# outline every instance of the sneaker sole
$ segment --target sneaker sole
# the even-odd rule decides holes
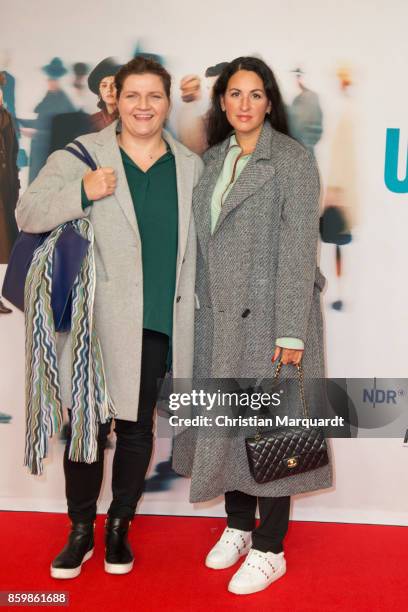
[[[105,571],[106,572],[110,574],[120,575],[129,573],[133,568],[134,561],[129,562],[131,563],[123,564],[117,564],[109,563],[105,561],[104,563],[104,567]]]
[[[254,593],[262,591],[268,587],[274,582],[283,576],[286,572],[286,567],[283,568],[275,574],[272,579],[266,584],[255,586],[240,587],[229,584],[228,587],[228,591],[234,594],[239,595],[245,595]]]
[[[238,557],[228,564],[222,564],[205,560],[205,566],[211,569],[217,570],[226,569],[233,566],[234,565],[240,560],[240,558],[247,555],[249,551],[252,546],[252,543],[250,543],[247,548],[246,548],[240,553]]]
[[[69,579],[74,578],[80,575],[83,563],[90,559],[93,555],[94,549],[92,549],[86,553],[81,564],[74,568],[54,568],[51,564],[50,571],[51,577],[58,579]]]

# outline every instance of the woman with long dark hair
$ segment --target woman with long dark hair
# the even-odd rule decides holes
[[[259,379],[273,376],[273,362],[281,361],[284,366],[303,364],[304,376],[312,378],[322,377],[324,372],[323,341],[320,294],[325,282],[316,263],[319,222],[319,175],[313,155],[289,136],[284,107],[276,80],[271,70],[261,59],[240,56],[226,67],[215,84],[208,126],[209,149],[204,156],[205,170],[194,193],[193,204],[198,240],[196,295],[194,379]],[[331,486],[331,465],[259,485],[251,475],[245,448],[248,427],[229,431],[216,425],[198,430],[188,429],[175,436],[174,467],[179,473],[192,477],[190,501],[201,502],[225,494],[227,528],[205,559],[207,567],[221,569],[232,566],[245,554],[246,559],[229,583],[228,589],[235,594],[249,594],[264,589],[287,571],[282,544],[288,527],[290,495]],[[287,408],[289,417],[299,416],[297,400]],[[258,503],[260,516],[259,526],[255,528],[255,512]],[[294,367],[282,369],[292,378]]]

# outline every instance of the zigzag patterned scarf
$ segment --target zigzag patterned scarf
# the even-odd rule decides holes
[[[47,457],[49,437],[60,431],[63,423],[62,400],[59,380],[55,329],[51,301],[53,256],[56,243],[67,224],[63,224],[55,229],[35,253],[26,279],[25,290],[26,368],[26,432],[24,465],[28,466],[32,474],[41,474],[43,470],[43,458]],[[74,284],[72,295],[72,319],[71,326],[72,348],[72,387],[71,424],[72,434],[68,457],[74,461],[90,463],[97,461],[97,440],[99,423],[104,423],[117,414],[107,389],[100,342],[93,328],[93,311],[95,287],[94,235],[92,226],[87,219],[72,221],[76,230],[89,240],[90,244],[79,274]]]

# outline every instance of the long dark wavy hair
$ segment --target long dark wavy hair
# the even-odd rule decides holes
[[[208,113],[207,132],[207,140],[210,147],[223,141],[233,130],[232,125],[227,121],[226,113],[222,111],[220,99],[225,93],[230,79],[238,70],[245,70],[255,72],[262,80],[267,97],[271,103],[271,112],[267,114],[265,120],[269,121],[274,129],[284,134],[288,135],[288,123],[285,108],[279,88],[275,77],[272,71],[264,61],[255,57],[239,57],[230,62],[224,69],[215,83],[212,94],[212,103]]]

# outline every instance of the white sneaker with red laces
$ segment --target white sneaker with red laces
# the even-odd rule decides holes
[[[277,554],[270,552],[262,552],[251,548],[244,562],[232,578],[228,586],[228,590],[235,594],[251,594],[263,590],[286,573],[286,563],[283,552]]]
[[[241,556],[246,555],[252,544],[252,531],[244,531],[227,527],[218,541],[208,554],[205,561],[206,566],[213,569],[225,569],[235,564]]]

